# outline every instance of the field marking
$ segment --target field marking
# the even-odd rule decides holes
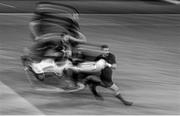
[[[180,1],[176,0],[164,0],[164,1],[174,4],[179,5],[180,3]]]
[[[2,3],[0,3],[0,5],[7,6],[7,7],[16,8],[15,6],[10,5]]]
[[[0,105],[1,103],[0,108],[0,115],[5,115],[9,114],[14,115],[28,115],[26,114],[30,115],[34,114],[37,115],[45,115],[42,112],[33,105],[30,103],[25,99],[19,95],[13,90],[9,87],[0,81]]]

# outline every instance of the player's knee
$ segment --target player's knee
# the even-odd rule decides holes
[[[113,82],[103,82],[105,87],[107,88],[111,88],[111,87],[113,84]]]
[[[102,81],[99,79],[100,78],[94,75],[89,75],[91,76],[87,76],[86,79],[91,82],[101,83],[100,82]]]

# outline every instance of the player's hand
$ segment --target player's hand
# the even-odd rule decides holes
[[[111,67],[112,69],[116,69],[117,65],[116,64],[112,64]]]
[[[112,65],[106,62],[106,64],[110,69],[112,66]]]
[[[69,41],[69,36],[67,35],[64,36],[64,41]]]

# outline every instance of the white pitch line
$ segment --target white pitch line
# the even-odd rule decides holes
[[[44,116],[43,112],[42,112],[33,105],[14,91],[11,88],[4,84],[0,81],[0,115],[18,115],[16,114],[21,115],[42,115]]]
[[[15,6],[10,5],[2,3],[0,3],[0,5],[7,6],[7,7],[16,8]]]
[[[180,4],[180,1],[176,0],[164,0],[164,1],[178,5]]]

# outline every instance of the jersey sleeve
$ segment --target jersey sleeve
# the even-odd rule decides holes
[[[96,57],[95,60],[95,61],[99,61],[97,60],[101,59],[101,55],[100,55]]]

